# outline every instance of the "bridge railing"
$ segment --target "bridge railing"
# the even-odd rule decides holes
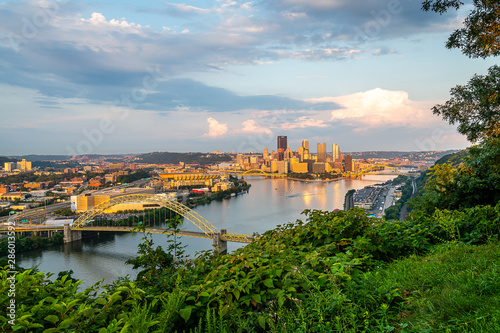
[[[257,238],[251,235],[246,234],[234,233],[228,233],[221,235],[221,240],[228,241],[244,243],[250,243]]]

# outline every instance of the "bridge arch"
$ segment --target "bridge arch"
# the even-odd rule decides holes
[[[262,170],[258,169],[250,169],[252,170],[248,170],[244,172],[243,171],[243,175],[251,173],[260,173],[264,175],[273,175],[270,173],[268,173]]]
[[[373,165],[360,171],[356,172],[356,174],[362,174],[369,170],[374,168],[381,167],[388,168],[393,170],[397,173],[399,174],[403,174],[402,172],[393,167],[385,165],[381,165],[377,164],[378,165]]]
[[[266,172],[260,169],[250,169],[252,170],[247,170],[243,172],[238,172],[236,173],[240,173],[243,175],[252,175],[259,174],[267,176],[276,177],[283,177],[287,176],[286,174],[274,173],[272,173]]]
[[[216,227],[211,224],[210,222],[188,207],[171,199],[164,195],[142,194],[133,194],[129,195],[125,195],[113,198],[97,206],[81,215],[77,220],[75,220],[71,227],[72,230],[84,230],[86,225],[96,216],[115,205],[122,203],[135,202],[143,202],[154,203],[171,210],[179,214],[195,225],[207,236],[212,237],[219,232]]]

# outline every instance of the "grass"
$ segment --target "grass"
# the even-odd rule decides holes
[[[436,331],[449,332],[500,332],[500,244],[496,242],[480,246],[474,246],[457,243],[439,245],[427,256],[413,256],[395,262],[370,277],[380,284],[394,285],[398,287],[405,301],[401,307],[401,311],[394,319],[395,323],[408,325],[405,331],[432,332]]]

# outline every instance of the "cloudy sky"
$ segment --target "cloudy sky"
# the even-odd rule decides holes
[[[456,50],[448,50],[443,46],[451,31],[459,26],[470,8],[441,15],[421,11],[421,0],[187,0],[178,2],[101,0],[91,1],[0,1],[0,155],[42,154],[136,153],[158,151],[261,151],[266,146],[271,150],[276,149],[276,135],[287,135],[290,147],[296,151],[302,139],[308,139],[313,148],[317,142],[338,143],[343,151],[390,150],[430,150],[464,148],[470,144],[454,128],[431,113],[431,106],[448,100],[450,88],[458,84],[465,84],[474,73],[484,74],[494,60],[471,60]]]

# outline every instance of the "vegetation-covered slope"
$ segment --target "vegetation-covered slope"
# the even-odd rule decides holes
[[[496,241],[483,249],[460,250],[460,243],[481,244],[497,240],[500,230],[500,205],[468,209],[461,212],[438,211],[432,218],[424,214],[414,215],[406,222],[387,222],[366,217],[363,210],[353,209],[348,212],[305,211],[306,221],[282,226],[267,232],[257,241],[226,256],[214,256],[207,252],[192,260],[173,260],[173,252],[154,247],[146,236],[139,252],[143,270],[136,281],[120,280],[99,293],[93,288],[77,293],[77,284],[64,278],[50,283],[44,273],[23,272],[16,275],[16,330],[30,332],[56,332],[60,331],[103,332],[114,331],[135,332],[262,332],[266,331],[279,332],[387,331],[403,328],[408,331],[418,331],[422,328],[461,327],[470,322],[486,325],[482,318],[498,318],[498,308],[478,305],[474,312],[463,310],[453,312],[457,305],[451,301],[441,310],[448,315],[432,313],[432,302],[458,295],[440,280],[425,279],[421,262],[437,262],[438,253],[450,258],[455,256],[444,247],[433,251],[436,245],[452,241],[449,251],[463,251],[491,258],[469,269],[470,279],[460,280],[459,267],[453,268],[458,283],[469,280],[462,290],[475,290],[479,282],[473,278],[483,273],[477,301],[494,303],[498,301],[495,291],[500,287],[496,274],[499,267],[491,264],[499,254]],[[5,309],[8,305],[9,275],[7,267],[2,272],[0,304]],[[447,277],[450,267],[436,265],[428,267],[434,276]],[[4,316],[1,324],[5,331],[11,327]],[[429,252],[435,251],[430,257],[415,257]],[[442,289],[439,295],[432,295],[438,286]],[[402,261],[394,261],[408,255],[414,256]],[[423,311],[419,302],[426,305],[429,311]],[[417,271],[424,280],[417,280]],[[432,321],[425,321],[428,316],[433,317]]]

